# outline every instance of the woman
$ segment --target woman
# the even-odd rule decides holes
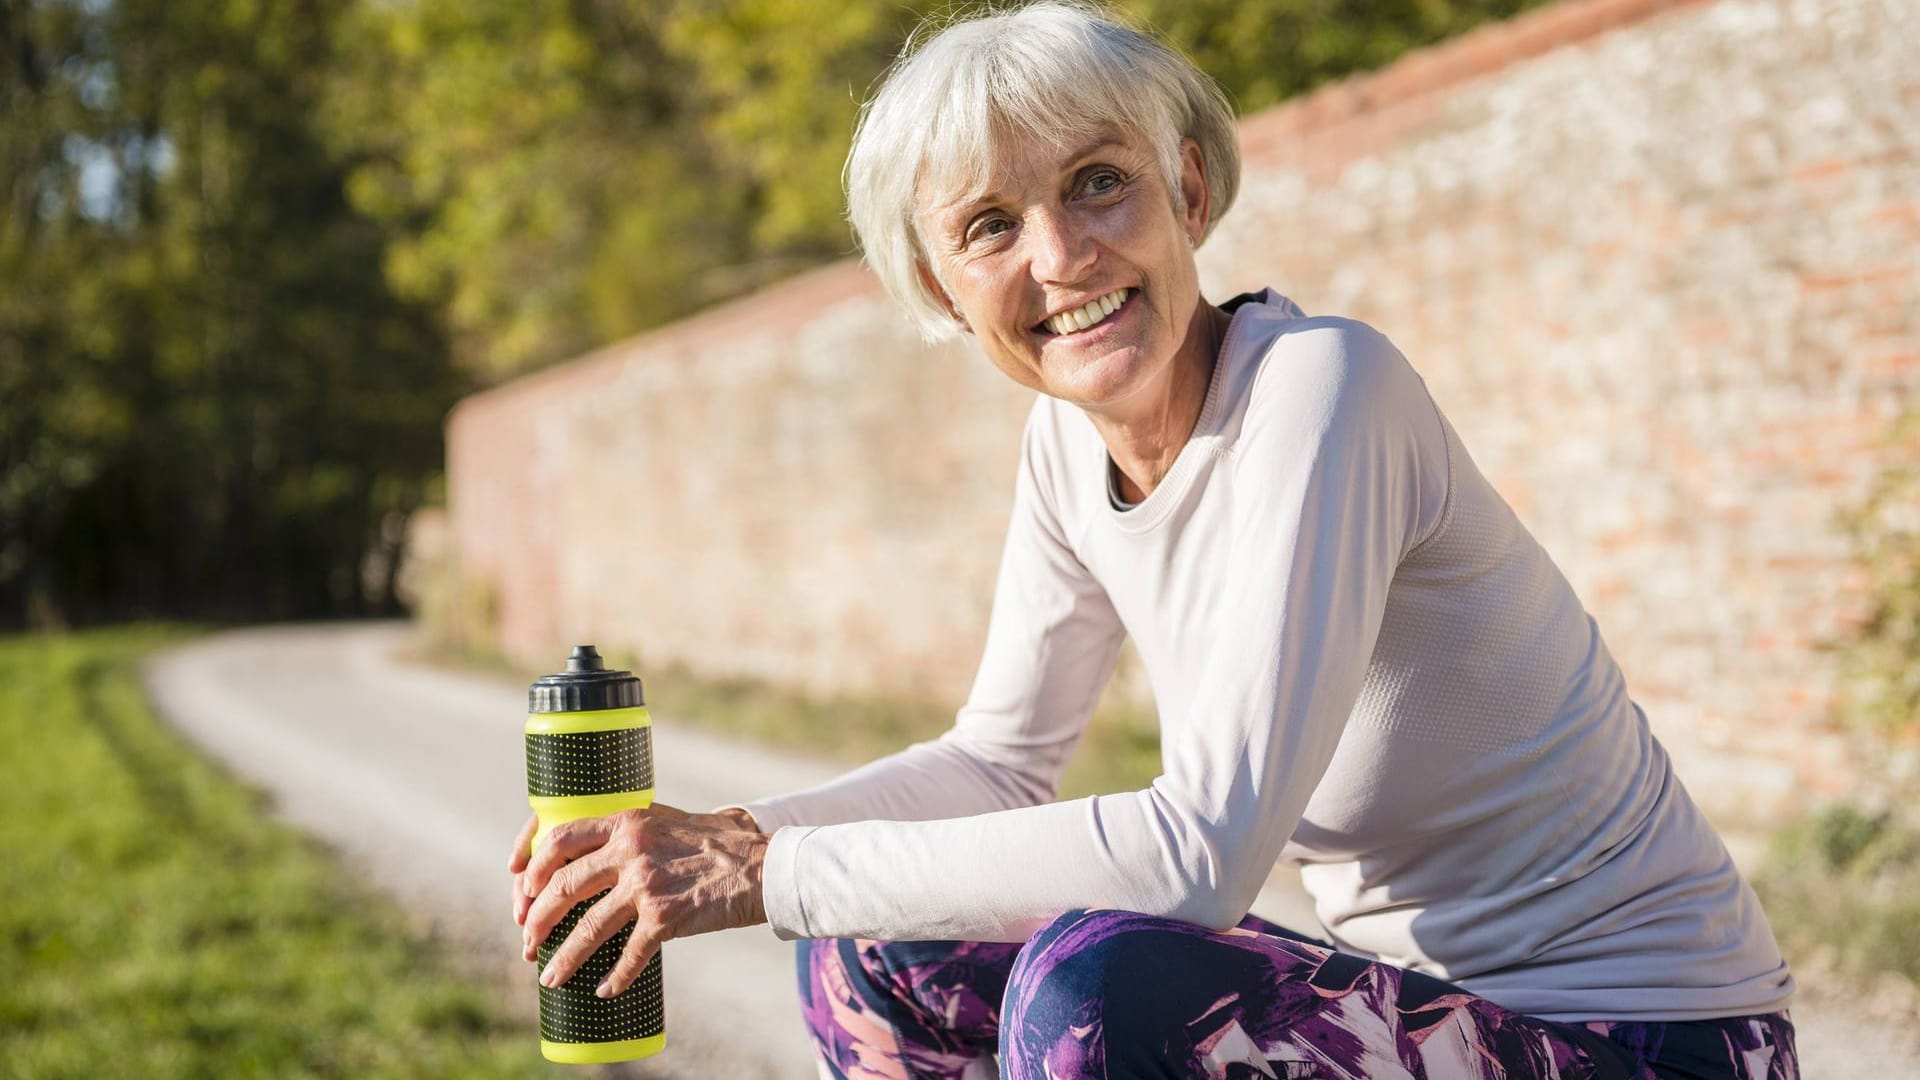
[[[555,982],[629,919],[637,932],[603,992],[619,993],[664,939],[764,921],[799,945],[804,1014],[828,1077],[943,1077],[1008,1076],[1796,1076],[1788,972],[1754,896],[1689,798],[1568,583],[1488,484],[1406,360],[1382,334],[1349,319],[1310,316],[1270,289],[1214,306],[1200,296],[1193,254],[1233,201],[1239,176],[1233,122],[1217,87],[1167,48],[1077,5],[1042,4],[952,25],[903,57],[864,114],[847,169],[852,218],[871,266],[929,337],[970,332],[996,367],[1040,395],[1027,423],[1010,530],[979,678],[952,731],[813,790],[693,817],[665,807],[563,826],[529,863],[516,840],[516,907],[530,950],[575,902],[612,888],[544,973]],[[1164,772],[1145,790],[1052,804],[1056,780],[1129,634],[1151,675],[1161,717]],[[1297,862],[1333,942],[1316,942],[1247,914],[1277,859]]]

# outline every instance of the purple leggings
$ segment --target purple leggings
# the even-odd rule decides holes
[[[1798,1080],[1793,1029],[1787,1013],[1701,1021],[1560,1023],[1513,1012],[1434,977],[1342,953],[1251,915],[1225,932],[1122,910],[1066,912],[1024,944],[817,939],[799,941],[798,970],[803,1016],[817,1049],[821,1076],[847,1080],[1143,1078],[1516,1078],[1738,1078]]]

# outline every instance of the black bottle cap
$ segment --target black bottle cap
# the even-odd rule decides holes
[[[541,677],[529,687],[529,711],[535,713],[567,712],[637,707],[644,704],[642,681],[629,671],[608,669],[594,645],[577,645],[568,659],[565,671]]]

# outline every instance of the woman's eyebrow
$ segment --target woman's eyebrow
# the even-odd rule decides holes
[[[1071,168],[1081,163],[1086,159],[1106,150],[1115,148],[1122,149],[1126,148],[1124,143],[1112,137],[1104,137],[1093,143],[1087,145],[1065,159],[1065,167]]]

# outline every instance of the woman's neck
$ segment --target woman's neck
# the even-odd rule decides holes
[[[1088,413],[1118,470],[1119,495],[1129,503],[1144,500],[1167,475],[1198,422],[1230,315],[1201,298],[1180,350],[1167,369],[1164,388],[1149,396],[1147,407],[1130,415]]]

